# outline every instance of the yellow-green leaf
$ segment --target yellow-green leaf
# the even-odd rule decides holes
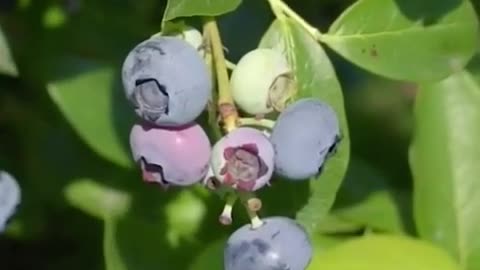
[[[435,81],[446,77],[450,74],[463,68],[473,55],[475,51],[478,38],[478,23],[475,11],[469,0],[450,0],[446,1],[428,0],[417,1],[407,0],[361,0],[356,2],[341,15],[332,25],[326,34],[322,36],[321,40],[338,53],[355,64],[369,71],[392,79],[412,81]]]

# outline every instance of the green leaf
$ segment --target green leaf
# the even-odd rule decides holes
[[[119,218],[113,217],[105,219],[104,236],[104,257],[107,270],[134,270],[138,269],[149,270],[155,270],[167,265],[173,269],[181,269],[173,266],[176,262],[176,259],[165,239],[165,227],[160,215],[157,220],[147,219],[141,215],[133,215]]]
[[[405,270],[458,270],[460,269],[454,260],[443,250],[423,241],[402,236],[386,235],[370,235],[348,241],[336,246],[322,254],[315,255],[308,269],[315,270],[319,269],[338,270]]]
[[[102,219],[113,216],[119,216],[127,213],[131,205],[131,198],[129,194],[122,191],[98,183],[89,179],[79,179],[74,181],[65,188],[64,194],[68,202],[73,206],[97,218]]]
[[[47,8],[43,16],[43,24],[45,28],[50,29],[60,28],[60,27],[64,26],[68,19],[68,15],[64,10],[62,6],[56,5],[51,5],[51,6]]]
[[[170,244],[175,247],[179,247],[182,240],[192,241],[199,230],[203,220],[204,220],[207,210],[205,205],[201,198],[195,195],[191,189],[182,192],[173,200],[167,205],[165,211],[166,211],[168,228],[167,235]]]
[[[107,218],[104,222],[104,236],[103,245],[105,261],[106,270],[128,270],[128,269],[122,258],[121,252],[119,249],[119,245],[117,242],[116,233],[117,235],[117,222],[115,218]]]
[[[332,248],[346,241],[351,238],[348,236],[340,236],[321,234],[314,234],[311,240],[314,250],[315,255],[317,256],[322,253],[326,252]]]
[[[416,225],[420,236],[433,242],[448,250],[451,254],[457,258],[464,269],[480,269],[480,263],[480,197],[477,193],[480,188],[480,149],[478,140],[480,136],[480,88],[469,73],[464,71],[456,74],[440,82],[428,85],[423,85],[419,91],[415,106],[416,127],[410,153],[410,162],[414,178],[414,201]]]
[[[349,233],[361,231],[365,227],[362,223],[344,219],[332,213],[323,218],[317,227],[317,231],[321,233],[328,234],[334,234]]]
[[[362,201],[357,204],[348,207],[335,210],[332,214],[338,218],[349,222],[353,222],[357,224],[360,224],[365,227],[386,232],[402,232],[405,230],[403,221],[402,220],[401,212],[399,211],[395,196],[402,196],[408,198],[406,193],[397,192],[395,195],[395,190],[380,190],[374,192]]]
[[[331,214],[338,219],[372,229],[388,232],[402,232],[407,230],[412,230],[411,226],[413,222],[410,211],[411,203],[411,194],[407,191],[396,189],[390,186],[383,175],[363,161],[356,159],[352,159],[350,163],[346,178],[338,194],[334,207]]]
[[[475,11],[470,1],[462,0],[439,1],[433,0],[413,1],[409,0],[360,0],[347,9],[332,25],[327,34],[321,36],[321,40],[338,53],[355,64],[373,73],[393,79],[412,81],[435,81],[446,77],[455,71],[461,70],[473,55],[476,48],[478,23]]]
[[[115,76],[114,69],[109,67],[104,67],[100,68],[90,68],[85,72],[76,72],[74,76],[61,79],[53,82],[48,85],[48,91],[51,97],[65,117],[84,141],[95,151],[102,157],[119,165],[126,167],[132,167],[133,163],[128,148],[128,138],[129,130],[134,120],[134,116],[133,112],[124,99],[124,95],[122,90],[118,84],[119,78]]]
[[[342,139],[336,154],[329,159],[324,167],[322,174],[317,179],[310,180],[310,197],[305,205],[297,212],[296,219],[311,233],[315,232],[318,225],[327,214],[332,206],[347,169],[349,159],[350,147],[349,135],[346,118],[342,91],[331,62],[321,46],[297,24],[289,20],[281,22],[277,20],[271,26],[260,43],[260,47],[268,47],[279,48],[285,51],[293,68],[298,90],[295,99],[314,97],[323,100],[332,106],[336,112],[339,120],[342,134]]]
[[[210,244],[198,255],[194,258],[193,262],[189,268],[189,270],[224,270],[223,259],[223,254],[225,246],[227,239],[223,238]]]
[[[18,76],[18,71],[15,63],[11,54],[10,48],[4,33],[1,27],[0,28],[0,73],[15,77]]]
[[[211,231],[211,227],[202,228],[208,220],[205,216],[207,214],[204,196],[192,190],[180,190],[176,192],[172,190],[166,193],[148,186],[143,185],[139,189],[131,190],[132,202],[129,212],[125,215],[109,216],[105,218],[104,247],[105,262],[108,270],[116,270],[118,266],[123,270],[158,270],[168,266],[169,269],[187,269],[190,264],[194,255],[204,249],[207,236]],[[223,235],[218,230],[214,235]]]
[[[163,17],[163,21],[169,21],[180,17],[203,16],[218,16],[223,14],[228,13],[234,10],[241,4],[241,0],[194,0],[196,1],[188,0],[168,0],[167,6]]]
[[[134,270],[138,269],[149,270],[155,270],[163,268],[166,265],[174,269],[182,269],[178,267],[178,257],[172,251],[166,241],[165,236],[165,229],[160,218],[148,220],[140,215],[132,215],[122,218],[109,218],[105,219],[104,240],[104,257],[107,270]],[[187,250],[186,245],[181,248]]]

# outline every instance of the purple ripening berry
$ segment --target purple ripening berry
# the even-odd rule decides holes
[[[212,169],[218,181],[224,184],[243,191],[254,191],[259,189],[269,182],[273,172],[274,155],[273,146],[265,135],[257,129],[243,127],[235,130],[225,136],[216,143],[212,151],[211,162]]]
[[[130,135],[130,140],[131,148],[134,159],[142,169],[143,180],[149,183],[157,183],[164,187],[169,185],[186,186],[192,185],[202,180],[207,175],[211,150],[211,145],[205,131],[197,124],[174,128],[160,128],[147,123],[133,125]]]

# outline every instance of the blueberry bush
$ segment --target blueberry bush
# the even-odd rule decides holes
[[[480,149],[480,66],[477,15],[480,3],[473,0],[324,0],[320,1],[248,0],[174,0],[100,1],[88,0],[42,1],[20,0],[0,3],[0,269],[197,270],[317,270],[409,269],[414,270],[480,270]]]

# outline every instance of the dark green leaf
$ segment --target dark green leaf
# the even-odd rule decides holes
[[[455,71],[461,70],[473,55],[476,48],[478,23],[475,11],[470,2],[465,0],[449,0],[445,1],[427,0],[420,1],[402,0],[359,0],[344,12],[330,28],[327,34],[323,35],[321,40],[345,58],[363,68],[377,74],[394,79],[412,81],[433,81],[444,78]]]
[[[1,73],[12,76],[18,76],[18,71],[15,63],[12,57],[8,43],[2,29],[0,27],[0,73]]]
[[[284,50],[294,71],[298,92],[295,99],[314,97],[322,100],[330,104],[336,112],[341,125],[342,139],[336,154],[328,160],[321,175],[316,179],[310,180],[310,198],[297,214],[297,220],[311,232],[316,231],[318,225],[327,214],[335,200],[336,194],[345,175],[348,165],[350,149],[349,135],[346,118],[342,91],[331,62],[321,46],[298,25],[292,21],[288,20],[282,22],[278,21],[274,22],[260,43],[260,47],[276,47]]]
[[[352,159],[350,163],[346,178],[338,194],[332,213],[337,219],[356,224],[376,230],[391,232],[402,232],[408,229],[412,230],[412,219],[410,211],[411,203],[411,197],[409,192],[393,188],[388,183],[385,177],[374,168],[364,162],[357,159]]]
[[[480,88],[468,72],[460,72],[438,83],[422,86],[419,92],[415,106],[416,127],[413,142],[410,153],[410,162],[413,172],[415,188],[414,201],[416,225],[420,236],[433,242],[448,250],[451,254],[457,258],[464,269],[480,269],[480,261],[480,197],[477,193],[480,188],[480,149],[478,140],[480,136]]]
[[[98,68],[90,69],[84,73],[77,73],[72,77],[63,79],[50,83],[48,87],[48,92],[63,114],[83,140],[95,151],[103,157],[113,162],[126,167],[132,167],[133,163],[127,146],[128,142],[129,127],[132,125],[134,117],[133,109],[124,104],[124,95],[122,90],[118,85],[119,78],[115,75],[113,68]]]
[[[166,193],[148,186],[131,192],[132,198],[132,206],[126,215],[105,218],[104,247],[105,261],[108,269],[117,270],[117,266],[124,270],[153,270],[166,268],[173,269],[185,269],[190,265],[193,254],[204,249],[205,244],[197,239],[207,233],[198,231],[205,220],[206,207],[203,195],[195,193],[192,189]]]
[[[119,246],[117,242],[117,220],[111,217],[104,220],[104,241],[103,239],[104,253],[106,270],[128,270],[128,268],[124,262],[120,253]]]
[[[227,239],[222,239],[210,244],[206,247],[204,249],[193,261],[189,269],[190,270],[224,270],[223,259],[223,253],[224,249]]]
[[[218,16],[230,12],[234,10],[241,4],[241,0],[177,0],[168,0],[167,8],[166,8],[163,19],[165,21],[169,21],[180,17],[203,16]]]
[[[403,232],[405,229],[401,214],[396,197],[403,197],[408,198],[406,193],[400,193],[393,190],[379,190],[374,192],[362,201],[357,204],[341,209],[334,210],[332,214],[341,219],[349,222],[353,222],[372,229],[389,232]]]
[[[104,243],[104,253],[106,268],[108,270],[134,270],[138,269],[149,270],[160,269],[166,266],[171,267],[174,269],[179,269],[176,261],[178,257],[173,254],[170,246],[166,243],[165,234],[165,227],[160,217],[156,220],[150,219],[146,219],[138,215],[133,215],[122,218],[108,218],[105,220]]]
[[[193,193],[191,189],[189,189],[182,192],[173,200],[168,203],[165,208],[167,220],[166,221],[168,226],[167,237],[168,241],[172,246],[177,247],[181,244],[182,241],[193,241],[200,228],[202,222],[205,217],[207,210],[205,205],[201,198],[200,198]]]
[[[385,235],[369,235],[340,244],[328,250],[324,254],[315,255],[308,269],[315,270],[319,269],[338,270],[363,270],[367,269],[372,270],[403,270],[407,269],[412,270],[458,270],[460,269],[453,259],[449,257],[445,251],[432,245],[427,242],[401,236]]]

